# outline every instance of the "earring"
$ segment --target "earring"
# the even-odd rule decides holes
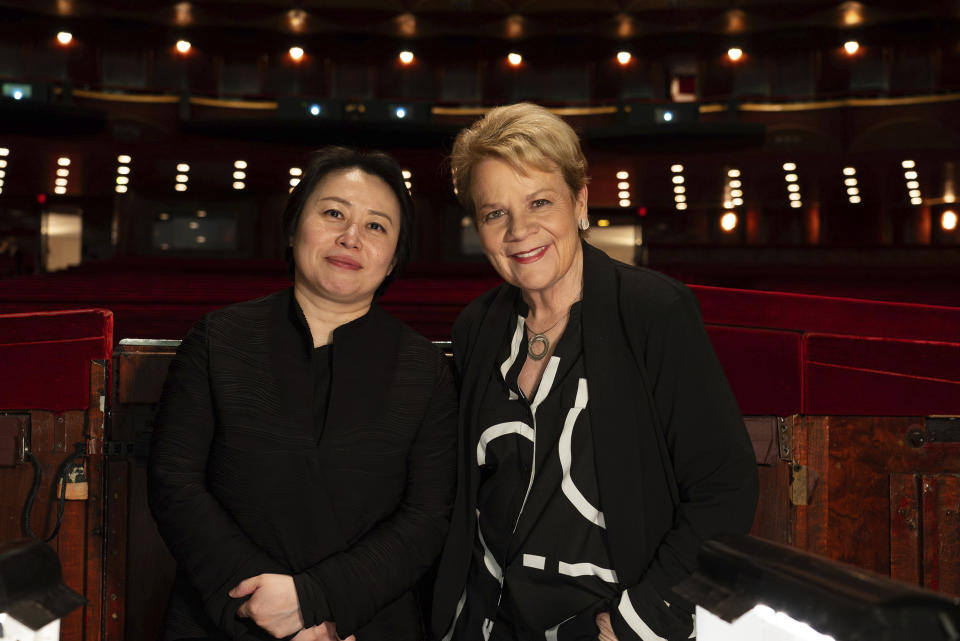
[[[579,220],[578,224],[578,228],[582,231],[586,231],[590,227],[590,223],[588,219],[584,218]]]

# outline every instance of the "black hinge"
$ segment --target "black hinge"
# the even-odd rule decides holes
[[[149,457],[150,441],[150,433],[148,432],[142,435],[138,432],[136,441],[103,441],[103,455],[110,458],[133,458],[144,461]]]

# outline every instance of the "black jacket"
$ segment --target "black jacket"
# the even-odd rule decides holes
[[[758,488],[755,456],[734,398],[704,330],[696,300],[686,287],[661,274],[614,261],[584,242],[584,280],[582,322],[585,365],[590,386],[591,421],[600,493],[611,563],[638,616],[664,638],[687,638],[690,623],[663,603],[680,601],[670,589],[694,571],[699,544],[722,532],[749,532],[754,515]],[[465,583],[476,523],[475,506],[478,476],[470,445],[477,443],[479,405],[520,290],[504,284],[469,304],[456,323],[453,334],[455,366],[460,393],[461,442],[459,482],[450,533],[442,555],[435,596],[431,630],[438,639],[448,630]],[[614,602],[611,613],[620,640],[636,637],[624,627]]]
[[[342,637],[356,632],[361,640],[420,637],[419,618],[411,587],[437,557],[446,533],[455,473],[456,395],[446,359],[433,345],[374,304],[367,315],[335,330],[329,400],[321,434],[317,432],[309,372],[314,351],[308,328],[288,289],[258,300],[232,306],[207,315],[185,338],[170,368],[158,414],[149,467],[149,501],[161,533],[178,564],[178,576],[165,621],[164,639],[195,637],[246,639],[271,638],[250,621],[235,618],[241,601],[226,595],[242,579],[265,572],[293,574],[306,626],[333,619]]]

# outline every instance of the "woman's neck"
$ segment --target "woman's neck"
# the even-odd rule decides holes
[[[550,320],[557,318],[567,313],[575,302],[581,299],[583,290],[583,255],[581,250],[577,255],[570,268],[560,279],[548,288],[541,290],[523,290],[522,295],[530,310],[528,318]]]
[[[337,328],[362,316],[368,312],[372,303],[372,298],[354,303],[339,303],[319,296],[295,281],[294,286],[294,296],[302,311],[309,327],[313,341],[313,346],[318,347],[332,343],[333,333]]]

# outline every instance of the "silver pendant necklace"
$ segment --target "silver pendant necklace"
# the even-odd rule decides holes
[[[569,311],[550,327],[542,332],[536,332],[526,325],[527,330],[533,333],[532,337],[528,339],[527,351],[530,358],[535,361],[539,361],[543,359],[549,351],[550,347],[550,342],[546,335],[550,331],[562,322],[569,314]],[[540,351],[535,351],[535,345],[543,346]]]

